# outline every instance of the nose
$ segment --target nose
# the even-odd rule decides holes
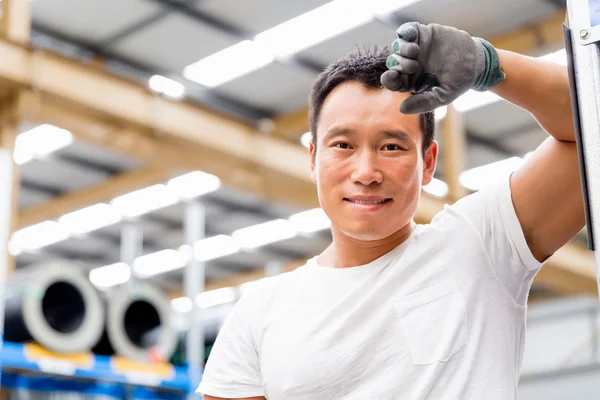
[[[382,183],[383,175],[380,170],[377,163],[376,155],[369,151],[365,151],[357,152],[354,168],[351,177],[353,182],[367,186],[374,184],[378,184]]]

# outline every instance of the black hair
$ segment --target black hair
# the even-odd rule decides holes
[[[366,46],[332,63],[321,72],[314,83],[309,98],[309,121],[313,144],[316,148],[317,125],[322,107],[328,95],[339,85],[348,81],[357,81],[370,88],[377,89],[383,89],[380,80],[381,75],[387,70],[386,59],[391,53],[388,47]],[[420,125],[423,135],[423,141],[422,152],[424,157],[427,150],[433,141],[435,134],[435,121],[434,112],[428,112],[420,115]]]

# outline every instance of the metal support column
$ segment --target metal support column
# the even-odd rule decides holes
[[[196,295],[205,291],[205,264],[196,258],[193,250],[192,254],[184,272],[184,295],[192,300],[192,308],[189,328],[186,338],[186,360],[188,365],[191,389],[199,384],[201,377],[201,371],[204,367],[205,342],[201,311],[200,307],[196,304],[195,299]],[[184,226],[186,244],[193,248],[196,243],[205,237],[205,207],[198,200],[192,199],[186,202]]]
[[[595,242],[600,236],[600,55],[599,51],[600,35],[600,0],[568,0],[567,6],[568,12],[568,22],[564,25],[565,47],[567,51],[571,92],[571,97],[579,155],[582,184],[586,210],[586,220],[589,239],[588,244],[590,249],[595,250]],[[600,252],[595,251],[595,257],[597,268],[597,279],[600,275]]]
[[[463,117],[455,108],[453,104],[447,105],[447,112],[442,122],[441,136],[443,141],[443,154],[444,168],[443,172],[448,188],[448,200],[453,203],[465,196],[467,193],[466,189],[460,184],[460,175],[466,168],[466,154],[467,150],[466,139],[466,132]]]
[[[5,296],[8,277],[14,272],[16,265],[16,259],[8,250],[8,243],[17,223],[18,211],[18,200],[20,184],[19,170],[13,158],[16,139],[18,132],[18,114],[19,110],[18,93],[14,93],[0,100],[0,250],[0,352],[3,348],[4,332]],[[0,392],[0,399],[6,398],[6,393]],[[2,34],[4,26],[0,31]]]
[[[134,263],[136,258],[142,254],[143,248],[143,232],[140,226],[134,221],[127,221],[122,229],[121,234],[120,261],[130,266],[131,276],[127,284],[132,293],[137,293],[137,284],[138,282],[134,272]]]
[[[0,352],[3,344],[4,311],[5,305],[6,281],[6,277],[8,270],[8,263],[9,257],[8,248],[8,244],[10,232],[12,207],[13,165],[13,160],[12,153],[5,149],[0,149]]]
[[[273,261],[269,261],[265,267],[265,276],[269,277],[278,275],[282,273],[283,273],[284,267],[282,262],[278,260],[271,260]]]

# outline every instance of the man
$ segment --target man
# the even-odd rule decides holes
[[[409,23],[399,27],[392,55],[368,51],[336,62],[323,72],[312,89],[310,118],[313,140],[310,149],[312,176],[317,185],[321,206],[331,219],[333,242],[324,252],[293,272],[262,280],[253,291],[239,300],[223,327],[213,349],[198,391],[210,399],[328,400],[335,399],[487,399],[515,399],[525,337],[525,317],[528,294],[533,278],[545,260],[584,227],[584,214],[566,68],[493,48],[489,43],[450,27]],[[429,225],[416,225],[413,221],[422,187],[432,181],[439,147],[433,139],[432,110],[449,103],[471,88],[482,91],[490,90],[530,112],[550,135],[518,171],[505,179],[444,208]]]

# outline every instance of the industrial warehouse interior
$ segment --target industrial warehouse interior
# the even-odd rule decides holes
[[[309,93],[317,77],[333,62],[368,45],[391,46],[399,26],[410,21],[456,27],[501,49],[568,67],[564,28],[568,2],[557,0],[0,0],[0,239],[2,243],[3,342],[0,351],[0,387],[5,399],[202,399],[196,391],[220,331],[240,298],[263,280],[290,273],[327,249],[333,241],[331,221],[321,207],[310,167]],[[526,336],[521,367],[516,372],[518,398],[524,400],[600,399],[600,326],[596,264],[588,226],[553,254],[536,274],[527,299]],[[493,93],[468,90],[449,105],[435,109],[435,140],[440,144],[433,181],[422,188],[414,222],[426,225],[445,207],[506,177],[522,165],[549,135],[530,112]],[[413,399],[400,392],[382,399]]]

